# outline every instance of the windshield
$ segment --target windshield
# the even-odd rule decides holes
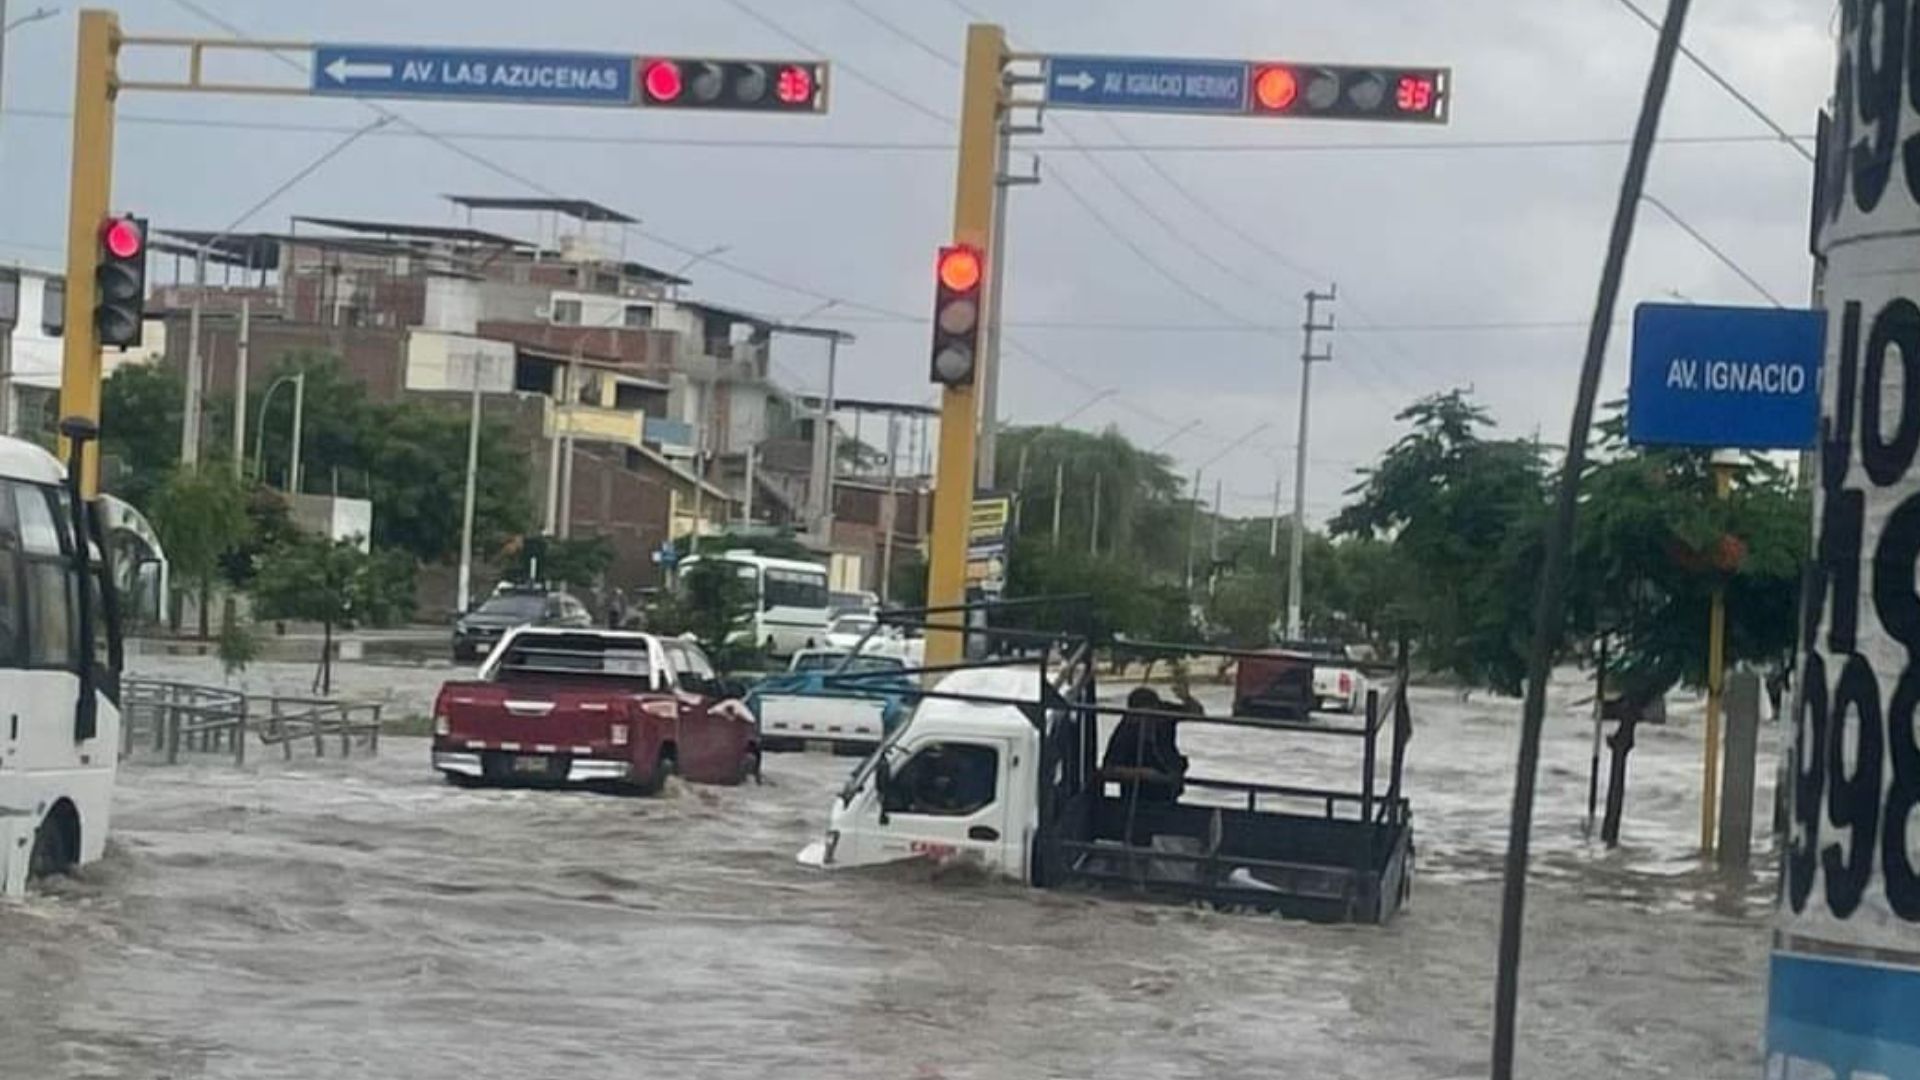
[[[481,605],[473,614],[523,619],[536,619],[544,612],[545,600],[544,596],[529,594],[518,594],[491,598]]]

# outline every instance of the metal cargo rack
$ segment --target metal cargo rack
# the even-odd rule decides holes
[[[1385,923],[1408,897],[1413,856],[1411,807],[1403,789],[1404,760],[1412,729],[1405,646],[1393,664],[1337,660],[1387,682],[1366,693],[1364,714],[1355,722],[1133,709],[1099,702],[1095,658],[1100,648],[1121,645],[1137,654],[1237,660],[1284,656],[1306,663],[1337,659],[1312,649],[1238,650],[1159,642],[1097,642],[1083,632],[1018,629],[979,624],[1009,610],[1081,602],[1081,598],[1047,598],[881,611],[879,624],[952,632],[986,643],[990,655],[966,662],[906,670],[927,678],[920,696],[1018,708],[1040,735],[1043,777],[1031,878],[1039,886],[1082,884],[1122,888],[1166,899],[1242,907],[1320,921]],[[1186,792],[1212,795],[1207,801],[1147,802],[1100,774],[1100,718],[1133,715],[1171,723],[1244,729],[1283,738],[1345,739],[1358,744],[1360,776],[1351,790],[1195,776],[1184,777]],[[953,671],[1034,666],[1040,689],[1033,700],[941,691],[937,677]],[[857,686],[861,673],[837,673],[831,680]]]

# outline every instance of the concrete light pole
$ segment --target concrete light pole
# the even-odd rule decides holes
[[[1311,371],[1314,364],[1332,360],[1331,347],[1323,354],[1314,354],[1313,347],[1316,332],[1331,332],[1335,328],[1332,316],[1323,324],[1316,321],[1317,304],[1337,300],[1337,285],[1324,294],[1310,290],[1306,293],[1307,311],[1303,325],[1304,341],[1301,359],[1302,375],[1295,467],[1294,507],[1289,558],[1287,609],[1287,636],[1290,641],[1299,641],[1302,637],[1303,552],[1305,539],[1305,490],[1309,432]]]

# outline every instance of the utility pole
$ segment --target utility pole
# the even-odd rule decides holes
[[[471,591],[473,539],[476,493],[477,464],[482,413],[481,383],[480,374],[482,355],[477,351],[470,355],[471,374],[470,410],[462,525],[461,546],[457,591],[459,612],[466,612],[470,607]]]
[[[250,298],[242,298],[239,329],[236,347],[236,360],[234,402],[234,424],[232,444],[232,454],[236,477],[244,474],[244,461],[245,437],[248,420],[248,398],[250,347]]]
[[[1093,489],[1091,526],[1090,531],[1090,554],[1097,557],[1100,523],[1102,484],[1103,474],[1096,471]]]
[[[1186,543],[1186,563],[1184,580],[1186,593],[1191,598],[1194,582],[1194,556],[1200,500],[1200,486],[1202,469],[1196,468],[1193,481],[1190,487],[1190,509]]]
[[[757,443],[749,442],[745,454],[745,485],[743,503],[743,522],[750,527],[753,522],[754,503],[757,465]]]
[[[1311,290],[1305,294],[1307,313],[1302,325],[1304,337],[1301,365],[1302,376],[1295,467],[1294,504],[1289,557],[1287,611],[1287,631],[1289,640],[1298,641],[1303,638],[1302,615],[1302,564],[1305,541],[1305,491],[1309,436],[1311,371],[1314,364],[1332,360],[1331,345],[1323,354],[1314,352],[1315,334],[1334,330],[1334,317],[1329,314],[1325,323],[1317,321],[1317,304],[1334,302],[1337,298],[1337,284],[1324,294]]]
[[[1281,472],[1276,461],[1276,467],[1269,532],[1269,560],[1277,559],[1278,547],[1279,517],[1282,492],[1282,479]]]
[[[1059,546],[1062,510],[1062,499],[1064,487],[1064,457],[1056,463],[1052,513],[1051,544],[1056,551]]]
[[[1223,499],[1223,478],[1216,476],[1216,491],[1210,523],[1210,530],[1208,578],[1209,595],[1212,595],[1219,559],[1219,532]]]
[[[203,376],[201,351],[202,319],[205,290],[206,246],[202,245],[195,251],[195,285],[189,320],[189,337],[180,459],[183,465],[194,466],[199,460]],[[91,292],[82,285],[82,293]]]
[[[293,441],[290,450],[290,462],[288,492],[294,497],[300,494],[302,445],[303,439],[304,385],[305,372],[301,371],[295,378],[294,387]]]
[[[981,415],[976,468],[976,490],[986,493],[997,486],[998,401],[1002,361],[1001,345],[1009,188],[1040,183],[1037,166],[1031,175],[1014,175],[1007,172],[1013,135],[1041,133],[1040,125],[1016,126],[1011,115],[1003,110],[1000,115],[992,229],[989,251],[990,267],[985,285],[987,309],[979,376],[981,381]]]
[[[20,288],[20,276],[17,270],[0,269],[0,435],[13,435],[12,350],[12,339],[18,319]],[[0,25],[4,22],[4,0],[0,0]]]
[[[890,602],[890,587],[893,559],[894,540],[897,524],[897,452],[899,437],[898,414],[889,411],[887,435],[887,484],[882,516],[883,531],[879,590],[883,606]]]

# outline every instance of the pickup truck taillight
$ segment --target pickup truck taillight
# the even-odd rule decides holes
[[[437,712],[433,720],[433,729],[436,736],[446,736],[450,734],[450,720],[447,714],[443,712]]]
[[[609,729],[610,743],[615,746],[623,746],[629,743],[629,726],[624,723],[615,723],[610,725]]]
[[[1338,681],[1339,692],[1343,695],[1350,695],[1352,691],[1352,676],[1346,672],[1342,672],[1339,676]]]

